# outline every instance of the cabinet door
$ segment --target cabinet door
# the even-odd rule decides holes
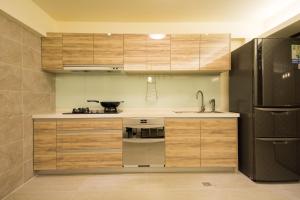
[[[200,35],[196,34],[188,34],[182,35],[174,34],[176,35],[171,35],[171,71],[178,70],[186,71],[190,70],[194,70],[198,71],[199,69],[200,46]]]
[[[63,64],[66,65],[76,65],[93,64],[93,58],[94,60],[93,53],[93,34],[74,33],[70,33],[70,34],[65,33],[64,35],[63,33]]]
[[[200,70],[203,71],[223,71],[230,70],[230,35],[228,34],[203,34],[202,36],[201,34],[200,51]]]
[[[200,167],[200,121],[197,119],[168,119],[165,121],[166,129],[166,167]]]
[[[42,59],[42,69],[45,70],[52,71],[61,70],[63,69],[62,56],[62,34],[60,33],[51,33],[46,35],[48,36],[46,37],[42,37],[41,49]]]
[[[150,70],[149,66],[147,64],[147,41],[148,35],[144,34],[125,34],[124,37],[124,70],[127,71],[141,71]]]
[[[166,35],[165,38],[161,39],[153,39],[148,36],[147,45],[147,58],[148,70],[149,68],[153,71],[169,71],[170,69],[170,35]]]
[[[47,121],[41,120],[43,121],[37,120],[39,121],[34,121],[34,170],[49,170],[56,169],[56,121]]]
[[[201,120],[201,167],[237,167],[237,136],[236,119],[217,119],[219,120],[211,119]]]
[[[123,52],[124,48],[123,43],[123,34],[114,34],[110,35],[106,34],[94,34],[94,64],[101,64],[106,65],[104,64],[111,65],[123,65]]]

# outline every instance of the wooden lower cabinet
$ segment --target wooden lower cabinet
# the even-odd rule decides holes
[[[34,170],[55,170],[56,168],[56,121],[54,120],[38,120],[34,122]]]
[[[192,130],[172,129],[171,130],[167,130],[166,137],[166,167],[200,167],[200,130],[194,129],[196,130]]]
[[[236,134],[235,130],[202,130],[201,133],[201,166],[206,167],[235,167],[237,163],[237,147]]]
[[[122,167],[122,119],[66,119],[64,120],[59,120],[57,123],[57,169],[89,169],[105,167]]]
[[[166,119],[165,123],[166,129],[166,167],[200,167],[200,121],[196,119]]]
[[[201,167],[232,167],[237,168],[237,119],[208,119],[206,120],[201,120]]]
[[[65,170],[79,169],[118,168],[122,168],[122,119],[59,119],[55,120],[34,120],[34,170],[54,170],[58,169]],[[194,167],[226,167],[237,168],[237,118],[213,118],[209,119],[191,118],[166,118],[165,121],[166,167],[179,167],[183,168]]]
[[[56,120],[51,120],[47,121],[43,120],[34,120],[34,170],[76,169],[94,169],[104,167],[110,168],[115,167],[122,167],[122,119],[60,119]]]
[[[228,167],[237,168],[237,120],[232,118],[226,119],[195,119],[178,118],[174,119],[165,119],[166,135],[166,167]]]

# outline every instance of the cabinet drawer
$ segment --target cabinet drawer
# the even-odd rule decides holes
[[[82,131],[78,132],[74,131],[59,131],[57,135],[57,147],[58,151],[73,150],[77,150],[100,149],[122,149],[122,131],[120,130],[95,130],[91,131]]]
[[[95,152],[78,152],[62,153],[58,153],[57,156],[57,168],[60,169],[88,169],[106,167],[122,167],[122,152],[99,152],[93,151]]]
[[[258,108],[256,109],[255,110],[255,133],[256,137],[300,137],[300,110],[296,109],[276,109],[262,110]]]
[[[85,130],[104,129],[122,129],[122,120],[120,119],[100,119],[102,120],[96,119],[68,119],[64,120],[61,120],[57,121],[57,130]]]
[[[201,129],[219,130],[236,130],[237,128],[237,120],[235,119],[204,119],[206,120],[201,120]]]
[[[168,129],[182,129],[186,130],[193,129],[200,129],[200,120],[196,119],[166,119],[165,122],[165,128]]]

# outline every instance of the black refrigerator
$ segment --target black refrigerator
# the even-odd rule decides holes
[[[299,181],[300,169],[300,63],[300,39],[294,38],[257,38],[247,43],[233,52],[231,57],[232,63],[232,68],[230,72],[229,85],[229,103],[230,111],[240,113],[240,117],[238,122],[239,154],[239,170],[250,178],[255,181]]]

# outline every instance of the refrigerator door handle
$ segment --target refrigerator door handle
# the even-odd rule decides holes
[[[286,141],[274,141],[273,144],[276,145],[286,145],[290,142]]]
[[[300,138],[256,138],[257,140],[262,141],[273,142],[274,144],[276,143],[280,144],[278,143],[284,143],[286,144],[290,142],[300,141]]]
[[[287,115],[290,113],[287,111],[271,111],[271,114],[274,115]]]
[[[256,108],[254,109],[263,111],[278,112],[289,112],[296,111],[300,111],[300,108]]]

